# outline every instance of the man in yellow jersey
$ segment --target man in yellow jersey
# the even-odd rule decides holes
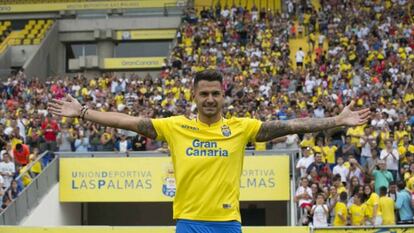
[[[353,197],[353,203],[349,208],[350,222],[352,226],[359,226],[364,225],[364,219],[366,210],[366,205],[362,203],[363,195],[361,194],[355,194]]]
[[[191,119],[184,116],[177,116],[159,119],[152,119],[130,116],[125,114],[113,112],[99,112],[80,105],[78,101],[69,95],[65,100],[52,100],[48,106],[49,111],[55,115],[71,117],[78,117],[107,126],[134,131],[149,138],[167,141],[169,145],[175,171],[176,185],[176,194],[173,205],[173,216],[177,221],[176,233],[216,232],[241,233],[241,222],[239,202],[240,186],[240,178],[242,170],[245,146],[250,141],[262,142],[293,133],[302,133],[319,131],[340,126],[352,126],[365,124],[369,117],[369,109],[351,111],[353,102],[342,111],[338,116],[326,118],[312,118],[283,121],[270,121],[262,122],[255,119],[234,117],[229,119],[223,118],[222,113],[224,102],[223,78],[221,74],[214,70],[205,70],[195,74],[193,85],[193,99],[196,104],[198,113],[197,118]]]
[[[340,192],[340,201],[335,204],[334,211],[334,217],[333,226],[346,226],[347,224],[348,211],[347,208],[346,204],[347,200],[348,197],[346,192],[342,192],[341,194]]]
[[[382,215],[383,220],[382,225],[394,225],[396,224],[395,217],[395,210],[394,206],[395,204],[394,200],[387,196],[387,187],[383,186],[381,186],[380,189],[379,208],[381,209]]]

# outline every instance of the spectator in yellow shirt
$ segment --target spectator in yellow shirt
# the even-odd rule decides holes
[[[364,220],[366,205],[361,203],[363,198],[362,194],[355,194],[353,198],[353,204],[349,207],[350,222],[352,226],[360,226],[364,225],[365,219]]]
[[[337,148],[333,143],[332,145],[331,138],[329,137],[327,137],[325,146],[322,147],[322,154],[323,154],[326,161],[330,166],[331,170],[334,167],[335,163],[335,154],[337,150]]]
[[[323,154],[322,150],[323,146],[323,139],[322,137],[318,137],[316,141],[316,146],[313,146],[312,149],[314,152],[315,153],[321,153],[323,157],[323,163],[324,161],[326,164],[326,159],[325,154]]]
[[[364,192],[366,201],[365,202],[366,206],[366,210],[365,215],[367,219],[366,220],[366,225],[377,226],[382,224],[382,214],[379,205],[379,197],[373,190],[370,185],[366,184],[365,186],[364,184]]]
[[[403,144],[398,146],[398,151],[400,155],[400,163],[406,163],[407,161],[406,156],[407,152],[413,154],[414,154],[414,145],[411,144],[408,135],[404,135],[403,138]]]
[[[395,213],[394,200],[387,196],[387,187],[383,186],[381,187],[380,188],[380,193],[379,206],[381,210],[382,214],[383,221],[382,224],[385,225],[394,225],[396,224],[395,217]]]
[[[338,195],[339,194],[340,194],[344,192],[346,193],[347,192],[346,188],[341,181],[341,176],[340,174],[336,174],[332,179],[332,185],[336,187]]]
[[[334,208],[334,217],[333,226],[346,226],[347,224],[348,211],[346,206],[347,198],[348,197],[346,192],[342,192],[341,194],[340,192],[340,202],[337,202]]]
[[[302,148],[305,147],[311,147],[311,148],[315,146],[315,140],[311,133],[306,133],[308,134],[305,134],[303,139],[300,144],[300,145]]]
[[[31,166],[30,171],[31,176],[34,177],[41,173],[42,169],[41,163],[38,161],[36,161],[38,157],[39,153],[39,149],[38,148],[34,148],[33,151],[33,153],[29,155],[29,165],[27,166]]]
[[[406,186],[408,190],[410,190],[413,194],[414,190],[414,163],[412,163],[411,165],[410,163],[409,172],[404,173],[404,178],[406,182]]]
[[[31,183],[32,179],[28,170],[28,166],[27,165],[22,167],[21,167],[19,171],[19,174],[21,178],[22,182],[24,186],[25,187],[29,185]]]
[[[405,130],[405,125],[401,123],[397,126],[395,127],[394,134],[394,138],[398,146],[402,146],[404,143],[403,139],[405,136],[409,137],[409,133]]]
[[[354,126],[356,127],[352,127],[347,130],[347,135],[351,136],[351,143],[353,144],[359,149],[361,148],[361,144],[360,139],[363,134],[364,134],[363,127],[361,126]]]

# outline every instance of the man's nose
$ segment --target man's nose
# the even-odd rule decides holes
[[[209,94],[207,98],[208,103],[209,102],[213,102],[214,100],[213,95],[211,94]]]

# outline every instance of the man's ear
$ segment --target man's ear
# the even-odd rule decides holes
[[[191,92],[190,98],[190,102],[194,102],[195,96],[195,91],[194,88]]]
[[[194,102],[197,89],[197,88],[193,86],[191,90],[191,94],[190,99],[191,102]]]

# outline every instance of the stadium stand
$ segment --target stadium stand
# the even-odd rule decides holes
[[[159,74],[154,76],[133,74],[124,76],[111,73],[99,75],[89,79],[80,74],[70,77],[63,75],[44,81],[29,78],[22,72],[9,77],[2,85],[1,138],[2,156],[7,161],[5,154],[13,155],[17,171],[30,161],[18,161],[16,156],[24,151],[22,143],[29,148],[24,158],[37,147],[41,151],[80,151],[151,150],[164,149],[160,143],[129,132],[118,131],[75,119],[53,119],[45,107],[49,98],[62,98],[69,92],[81,102],[101,111],[116,111],[138,116],[163,117],[180,114],[195,117],[190,95],[192,74],[208,68],[219,69],[224,75],[227,101],[224,110],[225,117],[240,116],[257,118],[263,120],[285,120],[310,117],[323,117],[335,115],[352,99],[356,100],[356,108],[372,108],[372,118],[368,125],[348,129],[344,128],[307,135],[290,135],[266,144],[248,145],[258,150],[280,148],[301,148],[303,156],[298,160],[297,168],[301,175],[295,198],[303,212],[301,223],[316,226],[371,225],[404,223],[413,224],[413,214],[410,200],[414,192],[414,120],[412,79],[414,74],[414,25],[413,20],[414,4],[409,1],[321,1],[314,5],[309,1],[286,1],[286,12],[239,6],[224,7],[223,3],[187,9],[177,35],[177,45],[165,61]],[[19,44],[31,43],[36,44],[53,21],[37,20],[27,24]],[[131,147],[118,145],[125,142],[125,135]],[[367,221],[359,220],[358,215],[367,216]],[[345,220],[341,220],[347,213],[351,214]],[[328,214],[324,213],[323,208],[328,208]]]
[[[12,26],[13,21],[5,21],[0,31],[2,32],[1,37],[2,38],[0,46],[0,53],[4,52],[8,46],[25,45],[36,45],[40,44],[43,38],[45,37],[46,33],[50,28],[53,25],[54,21],[50,19],[41,19],[37,20],[28,20],[26,26],[21,30],[14,30]]]

